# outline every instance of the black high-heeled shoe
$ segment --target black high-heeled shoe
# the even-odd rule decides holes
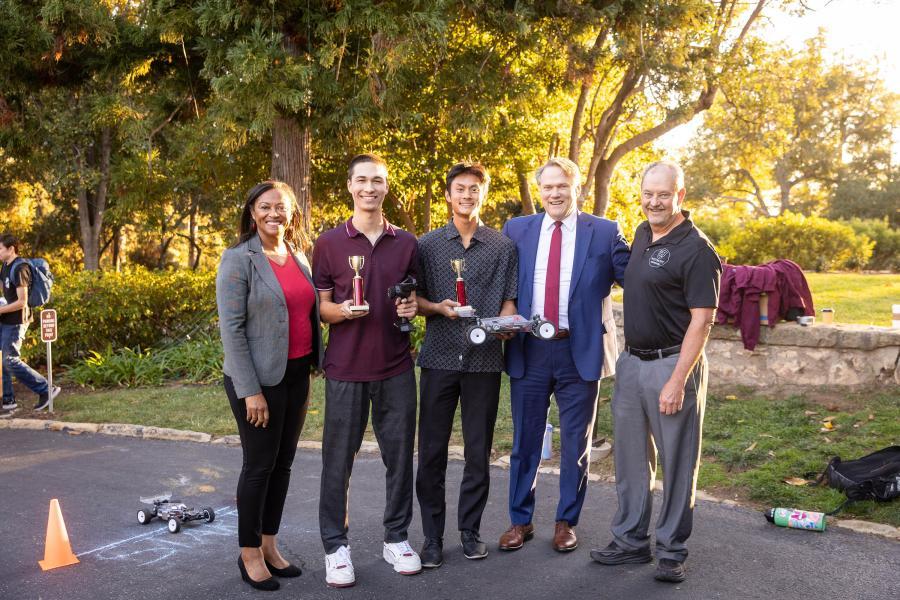
[[[280,588],[280,584],[273,576],[261,581],[256,581],[251,578],[247,572],[241,556],[238,559],[238,564],[242,579],[249,584],[253,588],[265,591],[275,591]]]
[[[289,563],[287,567],[283,568],[278,568],[274,566],[266,560],[265,563],[272,574],[278,577],[290,578],[302,576],[302,570],[298,567]]]

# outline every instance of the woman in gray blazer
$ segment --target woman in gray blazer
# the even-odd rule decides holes
[[[305,246],[295,194],[285,182],[265,181],[249,191],[241,217],[239,241],[223,253],[215,283],[220,329],[224,350],[224,387],[239,429],[243,452],[243,463],[237,489],[238,533],[241,550],[238,565],[242,578],[254,588],[273,591],[280,587],[275,577],[297,577],[302,571],[282,557],[277,547],[276,537],[289,484],[291,467],[308,406],[311,370],[321,365],[322,347],[318,300],[311,278],[310,266],[301,249]]]

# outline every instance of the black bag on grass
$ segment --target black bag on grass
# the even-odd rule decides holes
[[[842,505],[829,514],[838,513],[847,503],[862,500],[872,500],[884,502],[900,497],[900,446],[891,446],[855,460],[842,461],[840,457],[834,457],[816,482],[818,486],[824,482],[830,487],[844,492],[848,498]]]

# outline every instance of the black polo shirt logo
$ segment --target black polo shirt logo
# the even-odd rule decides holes
[[[649,259],[649,265],[654,268],[660,267],[664,265],[668,262],[671,257],[670,251],[666,248],[660,248],[653,252]]]

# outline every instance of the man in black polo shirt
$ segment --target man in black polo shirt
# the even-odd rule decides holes
[[[686,542],[690,534],[700,452],[708,372],[704,349],[718,302],[721,263],[711,243],[682,209],[685,192],[683,171],[677,163],[662,160],[645,168],[641,190],[641,207],[647,219],[637,228],[625,277],[624,310],[626,350],[618,358],[612,408],[614,421],[616,481],[619,505],[611,526],[613,541],[604,549],[591,551],[592,559],[606,565],[651,562],[649,527],[657,450],[665,477],[663,501],[656,527],[657,580],[679,582],[685,579],[684,562],[688,554]]]
[[[465,298],[481,318],[515,314],[518,260],[515,245],[510,239],[480,223],[479,210],[489,187],[489,176],[481,164],[458,163],[452,167],[446,176],[445,195],[453,214],[448,224],[425,235],[419,240],[419,287],[417,299],[419,312],[427,316],[426,334],[418,359],[421,368],[417,479],[416,487],[426,539],[421,552],[422,566],[436,568],[442,564],[442,540],[446,517],[445,482],[448,454],[448,445],[456,409],[460,404],[465,451],[465,467],[459,494],[458,525],[464,555],[470,559],[485,558],[487,550],[479,535],[481,517],[488,498],[490,478],[489,462],[498,406],[503,357],[501,339],[491,336],[482,345],[472,346],[466,342],[466,330],[472,321],[457,315],[457,275],[450,264],[452,260],[464,259]]]
[[[413,455],[416,421],[416,385],[408,335],[395,326],[398,317],[413,318],[416,314],[415,293],[409,299],[390,301],[387,289],[416,273],[417,238],[387,222],[381,210],[388,188],[387,164],[377,155],[365,154],[352,158],[348,171],[348,188],[355,206],[352,218],[318,237],[313,254],[313,279],[319,294],[321,319],[329,325],[329,341],[325,354],[326,399],[322,449],[323,462],[319,509],[320,532],[326,555],[326,583],[333,587],[349,587],[356,582],[348,541],[348,492],[353,463],[361,445],[371,409],[372,423],[386,469],[386,496],[383,557],[399,574],[410,575],[421,572],[420,558],[407,542],[407,530],[413,515]],[[366,309],[354,302],[354,273],[349,260],[352,255],[364,258],[360,269]]]

